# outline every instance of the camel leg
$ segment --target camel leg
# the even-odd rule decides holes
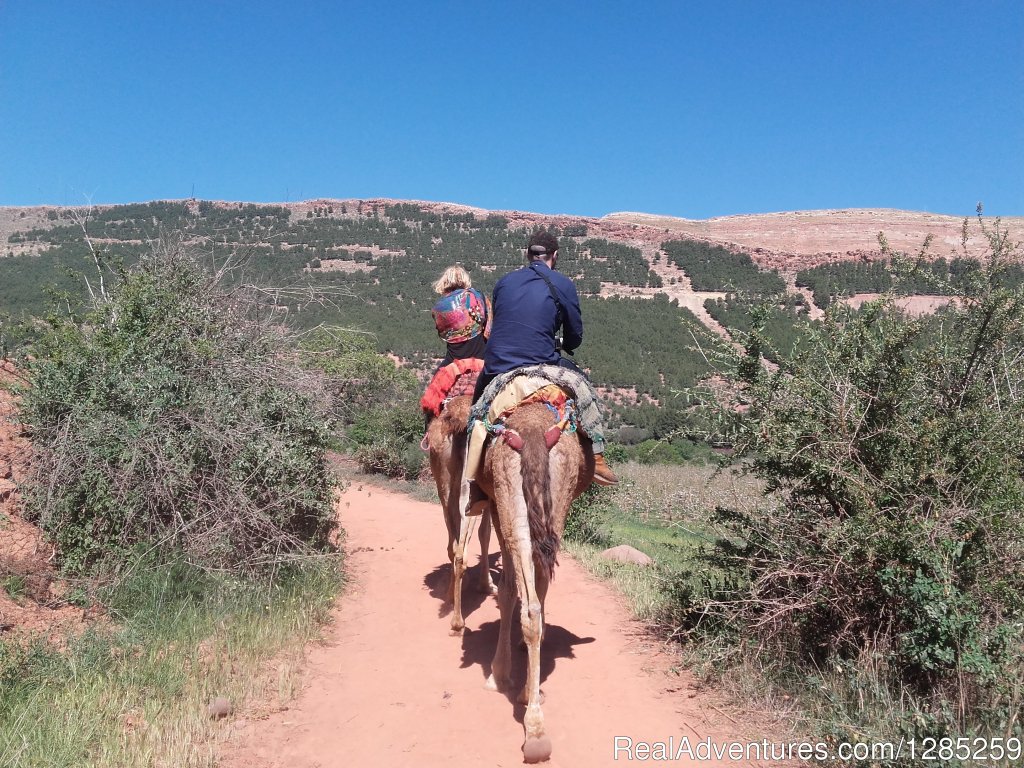
[[[455,605],[455,542],[450,539],[448,548],[450,565],[452,569],[449,576],[447,591],[445,597],[445,605]]]
[[[455,565],[461,528],[459,511],[456,506],[458,502],[458,496],[457,489],[449,489],[448,496],[445,500],[445,520],[448,536],[447,552],[452,571],[450,575],[446,600],[447,604],[454,605],[456,597],[456,588]]]
[[[531,559],[524,564],[526,572],[525,579],[527,590],[524,596],[520,612],[520,619],[523,635],[527,645],[527,681],[523,692],[527,708],[524,716],[525,740],[523,747],[524,759],[527,763],[539,762],[548,759],[551,753],[551,742],[545,731],[543,714],[541,707],[540,676],[540,663],[541,641],[543,630],[543,606],[536,583],[536,570]]]
[[[521,699],[527,708],[524,717],[525,740],[523,745],[524,761],[530,763],[545,761],[550,757],[552,747],[550,739],[546,734],[543,713],[541,708],[542,698],[540,687],[541,646],[544,629],[543,601],[546,590],[546,578],[538,572],[531,556],[524,564],[525,589],[520,612],[522,633],[527,646],[527,678]]]
[[[466,626],[462,613],[462,575],[466,569],[466,545],[472,532],[473,520],[466,515],[466,509],[469,505],[469,483],[463,480],[459,483],[459,537],[455,542],[455,549],[452,555],[452,635],[461,635]]]
[[[494,595],[498,593],[492,580],[489,568],[489,548],[492,524],[490,504],[481,517],[479,532],[479,539],[481,554],[480,578],[478,584],[478,588],[481,593]]]
[[[491,667],[491,673],[485,684],[486,689],[498,691],[507,691],[511,686],[511,624],[517,598],[516,580],[515,575],[517,569],[500,532],[498,536],[502,557],[502,561],[506,569],[499,583],[497,600],[500,614],[499,635]]]
[[[436,433],[430,443],[430,455],[431,469],[434,477],[447,531],[447,552],[450,564],[454,571],[454,563],[459,534],[459,511],[457,506],[459,498],[462,465],[459,461],[458,446],[454,445],[451,436],[439,437]],[[454,601],[454,578],[449,578],[445,600],[446,604],[451,605]]]
[[[453,612],[451,622],[451,631],[453,635],[461,634],[465,626],[462,608],[462,580],[466,568],[465,561],[465,553],[467,544],[472,535],[476,522],[476,517],[468,516],[463,513],[461,517],[459,538],[453,558],[452,588],[453,594]]]
[[[452,570],[449,580],[445,602],[448,604],[454,604],[454,588],[455,584],[454,573],[454,568],[459,532],[453,520],[453,501],[449,490],[449,495],[442,499],[444,514],[448,540],[447,547],[447,553]]]
[[[544,620],[544,607],[549,584],[547,576],[541,571],[534,568],[537,596],[540,606],[539,614],[540,624],[538,647],[542,649],[546,626]],[[531,682],[529,676],[517,699],[518,703],[526,705],[530,702]],[[526,631],[520,648],[529,652],[530,644]],[[539,703],[544,704],[544,691],[539,689],[539,671],[537,682],[539,693]],[[533,618],[527,609],[521,613],[529,619]]]
[[[551,742],[545,731],[540,692],[540,648],[543,631],[543,605],[533,558],[533,549],[526,503],[521,487],[515,488],[513,501],[515,508],[512,528],[513,542],[503,543],[502,554],[506,572],[500,583],[499,601],[502,605],[502,618],[498,649],[492,667],[496,678],[498,672],[509,668],[511,651],[510,634],[511,613],[514,606],[514,595],[510,598],[506,597],[512,590],[507,571],[512,568],[521,601],[520,608],[520,622],[527,649],[526,711],[524,717],[525,740],[523,746],[524,761],[528,763],[540,762],[549,759],[552,749]],[[540,586],[546,593],[546,583]]]

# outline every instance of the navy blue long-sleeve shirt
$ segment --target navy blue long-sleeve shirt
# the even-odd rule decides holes
[[[533,261],[529,265],[506,275],[497,282],[493,294],[493,317],[491,333],[485,352],[484,374],[500,374],[525,365],[550,363],[557,364],[560,355],[556,347],[556,335],[559,325],[558,308],[541,274],[548,278],[558,296],[564,311],[561,321],[564,349],[572,351],[583,342],[583,326],[578,294],[572,281],[540,261]]]

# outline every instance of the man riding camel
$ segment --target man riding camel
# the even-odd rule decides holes
[[[558,240],[552,233],[542,230],[531,235],[526,252],[527,265],[502,277],[494,287],[491,331],[484,354],[484,369],[477,380],[473,400],[478,401],[485,388],[495,377],[522,367],[543,364],[555,365],[575,371],[586,378],[586,374],[572,361],[561,356],[560,349],[572,353],[583,341],[583,325],[578,294],[572,281],[556,271],[558,256]],[[619,481],[603,457],[604,442],[594,440],[595,464],[594,482],[603,485],[614,485]],[[559,346],[555,333],[561,328],[563,339]]]

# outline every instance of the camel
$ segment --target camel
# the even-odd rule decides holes
[[[516,599],[520,598],[520,622],[528,656],[527,681],[517,700],[527,706],[524,718],[525,740],[523,746],[525,762],[534,763],[549,759],[552,748],[541,709],[540,652],[544,626],[544,601],[551,580],[570,503],[592,483],[595,457],[589,439],[577,432],[562,433],[552,426],[552,414],[543,403],[522,406],[506,419],[506,426],[522,439],[519,449],[511,447],[518,440],[495,440],[488,449],[477,477],[480,486],[490,499],[505,572],[499,587],[500,631],[487,688],[507,693],[511,687],[511,622]]]
[[[448,556],[453,568],[446,602],[453,606],[451,625],[452,634],[460,634],[464,627],[461,597],[461,583],[466,567],[464,554],[467,543],[472,534],[476,518],[465,516],[460,508],[460,500],[467,439],[467,424],[472,400],[468,395],[451,399],[438,416],[432,420],[427,432],[430,462],[448,533]],[[478,589],[485,594],[496,594],[489,570],[489,547],[491,528],[490,516],[486,513],[480,516],[479,537],[481,552],[481,563]]]

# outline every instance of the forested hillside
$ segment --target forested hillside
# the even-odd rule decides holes
[[[217,265],[233,264],[232,280],[265,287],[267,300],[299,330],[334,325],[367,333],[379,351],[392,353],[423,374],[443,352],[428,312],[436,298],[430,286],[445,267],[459,262],[470,271],[475,286],[488,293],[499,277],[523,264],[522,250],[531,230],[542,225],[561,237],[559,269],[574,279],[582,298],[587,336],[576,359],[592,371],[594,382],[621,390],[614,409],[617,419],[661,433],[656,423],[678,423],[677,416],[654,415],[650,404],[681,409],[679,392],[695,386],[713,372],[706,354],[706,328],[684,304],[706,309],[705,322],[717,321],[738,342],[752,329],[755,315],[773,346],[768,355],[787,354],[798,337],[794,327],[808,315],[804,299],[788,292],[784,276],[760,266],[748,254],[706,242],[683,239],[666,229],[616,224],[594,219],[494,213],[427,204],[384,201],[320,201],[289,205],[261,205],[188,200],[81,209],[35,209],[33,216],[5,217],[6,257],[0,259],[0,345],[11,350],[38,319],[55,307],[70,309],[96,287],[97,273],[86,232],[109,281],[115,279],[117,266],[133,264],[157,236],[180,236]],[[800,272],[795,284],[810,288],[821,307],[838,295],[886,288],[891,277],[883,264],[838,263]],[[974,264],[936,261],[931,278],[953,284]],[[725,298],[681,302],[689,291],[717,294]]]
[[[233,279],[277,289],[267,296],[301,330],[324,324],[360,330],[372,336],[379,351],[391,352],[422,372],[444,351],[435,333],[429,311],[436,298],[430,286],[444,268],[458,261],[470,271],[476,287],[489,293],[499,277],[523,264],[522,248],[534,225],[518,224],[501,215],[435,211],[410,203],[323,202],[298,210],[282,206],[185,201],[116,206],[92,211],[85,228],[104,265],[132,264],[154,237],[175,233],[198,246],[214,264],[236,263]],[[590,234],[586,221],[547,225],[561,238],[559,269],[574,279],[582,298],[587,335],[577,361],[591,369],[595,382],[624,391],[614,412],[626,422],[652,425],[650,409],[637,409],[640,403],[675,403],[673,392],[697,385],[711,370],[694,342],[704,328],[691,312],[661,293],[651,301],[599,297],[603,284],[658,291],[663,284],[639,246]],[[23,254],[0,259],[0,330],[8,347],[14,345],[30,319],[44,315],[55,299],[69,307],[88,294],[83,275],[95,277],[95,267],[79,220],[82,210],[48,212],[45,223],[12,233],[7,247]]]
[[[835,298],[850,296],[860,293],[879,293],[894,288],[902,294],[950,295],[964,291],[966,281],[979,274],[980,263],[976,259],[958,258],[950,260],[941,257],[931,261],[904,265],[894,265],[891,260],[868,262],[838,262],[798,271],[795,281],[797,286],[809,288],[817,305],[825,309]],[[1001,279],[1008,285],[1020,285],[1024,280],[1024,269],[1019,265],[1009,265]]]
[[[761,271],[748,254],[733,253],[723,247],[689,240],[670,240],[662,246],[670,261],[686,272],[696,290],[742,292],[753,295],[775,295],[785,291],[785,283],[777,273]]]

